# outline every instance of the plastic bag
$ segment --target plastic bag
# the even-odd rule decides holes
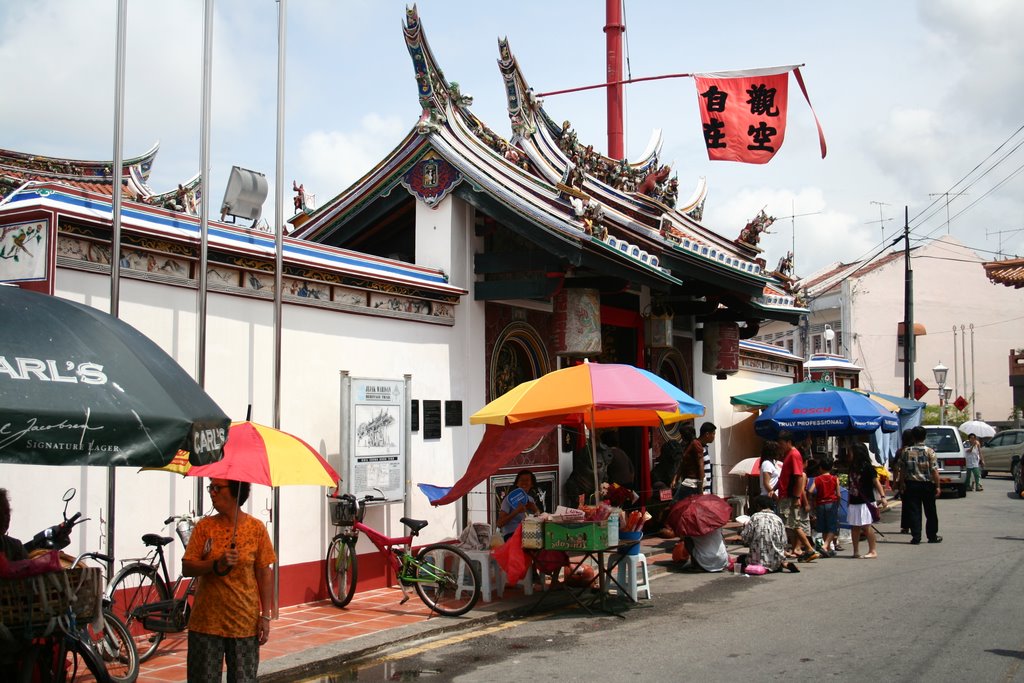
[[[520,524],[506,543],[491,553],[506,574],[509,585],[516,585],[526,575],[530,562],[522,548],[522,527]]]
[[[458,545],[464,549],[475,550],[484,550],[490,548],[492,531],[489,525],[482,523],[475,523],[466,527],[459,536]]]

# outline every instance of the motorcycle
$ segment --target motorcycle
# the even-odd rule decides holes
[[[70,536],[74,527],[91,519],[87,517],[82,519],[82,512],[77,512],[71,517],[67,517],[68,505],[78,491],[73,487],[66,490],[62,498],[65,503],[63,513],[63,522],[45,529],[34,535],[32,539],[23,545],[28,553],[38,549],[49,550],[64,550],[71,542]]]

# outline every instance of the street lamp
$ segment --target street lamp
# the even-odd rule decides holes
[[[824,324],[824,331],[823,335],[825,340],[826,351],[827,355],[832,353],[832,343],[836,335],[830,324]]]
[[[948,394],[945,384],[948,371],[947,367],[943,365],[941,362],[933,368],[933,374],[938,388],[940,408],[940,424],[945,425],[945,403],[947,398],[951,393],[951,387]]]

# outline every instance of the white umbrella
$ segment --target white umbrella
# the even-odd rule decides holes
[[[996,434],[996,429],[992,426],[980,420],[970,420],[959,425],[959,430],[965,434],[974,434],[980,439],[990,438]]]
[[[751,457],[743,460],[733,466],[729,472],[732,475],[736,475],[757,476],[760,472],[760,457]]]

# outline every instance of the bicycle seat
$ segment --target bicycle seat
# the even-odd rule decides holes
[[[173,543],[174,539],[170,537],[161,536],[157,534],[149,533],[142,536],[143,543],[147,546],[152,546],[161,547]]]
[[[419,520],[403,517],[399,521],[409,528],[414,536],[418,534],[418,532],[427,526],[429,522],[425,520]]]

